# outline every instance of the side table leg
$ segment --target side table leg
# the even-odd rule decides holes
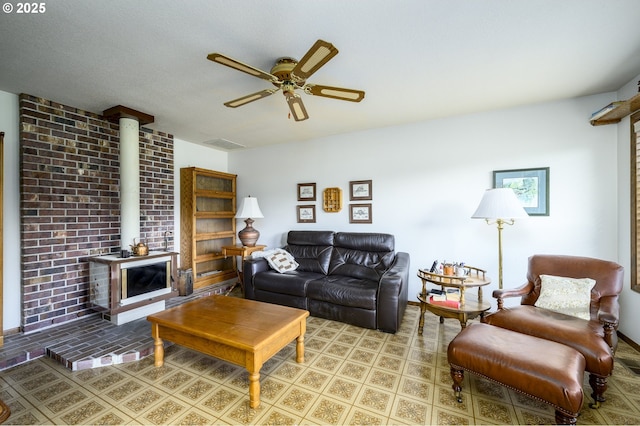
[[[420,303],[420,314],[418,331],[418,335],[422,336],[423,335],[424,321],[424,317],[426,309],[426,304],[422,303]]]
[[[459,317],[459,320],[461,325],[461,329],[464,330],[466,327],[469,319],[466,313],[461,313]]]

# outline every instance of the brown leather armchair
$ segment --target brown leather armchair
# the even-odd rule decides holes
[[[618,343],[617,332],[619,317],[619,307],[618,298],[623,286],[624,268],[615,262],[583,257],[556,255],[534,255],[529,258],[526,284],[514,289],[495,290],[492,295],[497,299],[498,311],[485,316],[483,322],[489,324],[564,344],[573,348],[584,355],[586,362],[586,371],[590,373],[589,383],[593,391],[592,396],[594,402],[590,407],[597,408],[605,399],[603,395],[607,388],[607,379],[612,373],[614,365],[614,354]],[[591,291],[590,312],[590,321],[535,306],[541,287],[541,274],[573,278],[593,278],[596,282]],[[521,306],[504,308],[504,299],[510,297],[521,297]]]

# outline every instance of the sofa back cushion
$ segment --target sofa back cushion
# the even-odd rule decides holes
[[[329,275],[342,275],[362,279],[378,281],[382,275],[393,264],[395,241],[393,235],[376,233],[352,233],[343,232],[335,234],[334,243],[334,248],[329,269]]]
[[[334,242],[334,231],[289,231],[287,238],[287,244],[284,249],[292,254],[298,264],[297,271],[308,272],[314,272],[328,275],[330,261]]]

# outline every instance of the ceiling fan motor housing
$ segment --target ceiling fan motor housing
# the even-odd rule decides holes
[[[277,83],[273,83],[276,87],[280,87],[282,85],[284,91],[284,87],[288,82],[295,87],[296,86],[300,87],[304,85],[305,81],[296,77],[291,74],[291,72],[299,62],[295,59],[290,57],[282,57],[277,60],[276,63],[271,70],[270,73],[278,78],[279,82]]]

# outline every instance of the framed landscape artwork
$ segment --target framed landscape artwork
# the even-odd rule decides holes
[[[501,170],[493,172],[493,188],[512,188],[517,197],[522,203],[525,210],[531,216],[549,216],[549,167],[545,168],[518,169],[510,170]]]

